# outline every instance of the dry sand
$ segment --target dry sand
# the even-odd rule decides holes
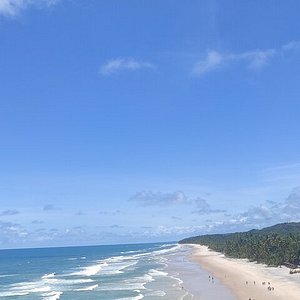
[[[285,267],[280,268],[268,267],[264,265],[255,263],[242,259],[233,259],[225,257],[223,254],[209,250],[206,246],[193,245],[193,250],[190,257],[191,261],[198,263],[203,268],[210,272],[212,276],[218,278],[225,285],[236,295],[238,299],[253,300],[300,300],[300,274],[289,274],[289,269]],[[269,292],[268,287],[275,288]]]

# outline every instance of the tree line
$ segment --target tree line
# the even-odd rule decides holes
[[[270,266],[276,266],[285,265],[292,268],[297,267],[300,263],[300,223],[282,223],[284,224],[279,224],[259,230],[253,230],[246,232],[240,232],[225,234],[219,234],[205,235],[188,238],[181,241],[178,243],[186,243],[206,245],[212,250],[224,253],[226,256],[234,258],[245,258],[260,263],[264,263]]]

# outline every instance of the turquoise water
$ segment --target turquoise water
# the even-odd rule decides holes
[[[168,263],[168,256],[177,251],[179,246],[175,244],[140,244],[136,245],[123,245],[53,248],[34,249],[0,250],[0,298],[25,300],[34,299],[54,300],[61,299],[124,299],[174,299],[186,299],[187,294],[181,287],[182,282],[172,274],[167,273]]]

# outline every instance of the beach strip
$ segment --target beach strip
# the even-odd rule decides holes
[[[225,257],[223,254],[209,250],[208,247],[199,245],[192,245],[192,252],[190,256],[190,261],[197,263],[203,268],[212,274],[211,276],[217,278],[233,292],[238,299],[255,300],[300,300],[300,274],[289,274],[289,269],[285,267],[270,267],[243,259],[234,259]]]
[[[174,276],[180,280],[180,286],[183,291],[186,291],[186,295],[180,299],[185,300],[220,300],[218,299],[227,300],[235,300],[237,299],[233,293],[217,278],[214,279],[210,277],[211,273],[202,268],[199,264],[190,260],[191,251],[194,249],[188,245],[180,245],[180,248],[174,253],[167,255],[168,266],[165,270],[170,276]],[[179,299],[177,298],[166,298],[169,299]]]

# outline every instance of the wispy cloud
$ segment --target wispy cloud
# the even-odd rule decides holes
[[[179,238],[187,237],[191,235],[199,234],[205,230],[205,225],[184,226],[172,225],[167,225],[169,226],[163,225],[159,225],[155,227],[151,227],[150,229],[145,229],[144,233],[143,233],[147,238],[152,237],[167,238],[165,239],[175,236]]]
[[[77,216],[81,216],[85,215],[85,213],[81,211],[79,211],[74,214]]]
[[[184,205],[188,205],[195,210],[191,212],[196,214],[201,215],[217,213],[222,213],[226,211],[212,208],[208,201],[200,197],[194,198],[188,197],[185,193],[181,191],[177,191],[172,193],[167,193],[148,191],[142,191],[137,193],[128,200],[130,201],[134,201],[140,206],[144,207],[153,206],[166,207]],[[174,219],[176,217],[171,217]]]
[[[178,224],[162,225],[149,229],[145,228],[144,234],[150,236],[172,236],[185,237],[210,233],[226,233],[231,232],[244,231],[256,228],[258,229],[279,223],[286,222],[300,221],[300,187],[293,189],[289,196],[281,201],[267,201],[259,205],[250,208],[242,212],[234,214],[228,214],[216,215],[217,217],[197,224],[197,220],[195,225],[185,225],[179,226]],[[223,212],[220,210],[212,210],[205,199],[198,198],[198,204],[200,208],[200,215],[205,214],[205,212]],[[179,219],[171,217],[176,221]]]
[[[197,75],[202,75],[209,72],[214,70],[218,68],[224,61],[224,56],[220,53],[216,51],[208,51],[207,55],[204,59],[197,62],[195,64],[193,68],[193,73]]]
[[[207,226],[204,231],[205,232],[209,231],[222,232],[242,231],[251,229],[256,228],[261,228],[275,224],[279,223],[286,222],[300,221],[300,187],[293,189],[289,196],[282,201],[267,201],[259,205],[250,208],[244,212],[228,216],[227,218],[221,221],[211,222]]]
[[[129,201],[133,201],[137,202],[140,206],[169,206],[183,204],[187,204],[188,200],[186,196],[182,191],[178,191],[173,193],[167,193],[148,191],[142,191],[137,193],[129,199],[131,200]]]
[[[22,240],[28,236],[28,233],[26,229],[19,224],[15,223],[8,222],[4,222],[0,221],[0,247],[4,247],[10,244],[14,244],[17,243]]]
[[[124,228],[124,226],[116,224],[114,224],[110,226],[110,228],[115,229],[120,229]]]
[[[40,220],[33,220],[31,223],[35,225],[39,225],[44,223],[44,221]]]
[[[275,182],[277,185],[279,182],[283,182],[286,181],[290,183],[293,182],[299,182],[300,178],[300,163],[298,162],[296,163],[284,164],[264,169],[261,173],[265,180],[269,182]]]
[[[170,218],[175,221],[182,221],[182,218],[181,217],[173,216]]]
[[[249,51],[238,53],[222,53],[215,50],[209,50],[206,55],[203,59],[196,62],[193,67],[192,71],[194,75],[201,76],[205,74],[216,70],[222,67],[228,66],[233,64],[242,63],[248,68],[254,70],[258,70],[264,67],[270,63],[271,59],[281,54],[285,54],[291,51],[300,50],[300,41],[292,41],[278,48],[261,49],[257,49]]]
[[[196,213],[202,215],[216,213],[221,213],[225,212],[224,210],[216,209],[211,208],[210,204],[204,199],[199,197],[194,200],[194,201],[196,205],[197,209],[192,213]]]
[[[300,49],[300,41],[292,41],[282,46],[282,50],[286,51],[289,50],[296,50]]]
[[[113,216],[121,214],[121,211],[120,210],[116,210],[114,211],[100,211],[99,214],[102,215],[108,215]]]
[[[153,69],[156,67],[152,63],[135,59],[133,58],[115,58],[109,60],[102,65],[100,69],[100,74],[103,75],[110,75],[124,71],[135,71],[143,69]]]
[[[54,205],[50,204],[48,204],[43,207],[43,211],[52,211],[56,209]]]
[[[0,15],[8,17],[13,17],[17,15],[23,10],[31,6],[40,7],[47,7],[51,6],[55,4],[61,0],[0,0]]]
[[[8,210],[2,211],[0,214],[1,217],[6,216],[10,216],[14,215],[19,214],[19,211],[14,209],[10,209]]]

